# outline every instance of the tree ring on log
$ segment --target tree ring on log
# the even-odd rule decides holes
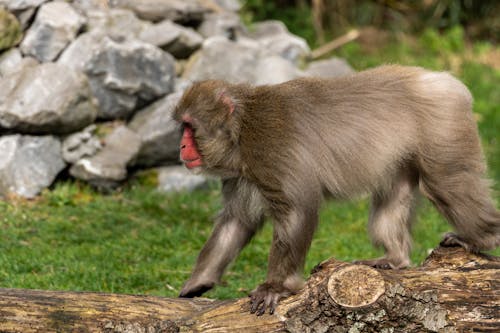
[[[363,307],[375,303],[380,296],[385,293],[385,284],[382,276],[376,269],[363,265],[350,265],[344,266],[333,272],[328,281],[328,292],[332,299],[339,305],[344,307],[355,308]]]

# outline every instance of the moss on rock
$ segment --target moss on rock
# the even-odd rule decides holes
[[[21,26],[19,22],[15,16],[4,8],[0,8],[0,51],[6,49],[10,48],[14,46],[19,43],[22,37],[22,31]]]

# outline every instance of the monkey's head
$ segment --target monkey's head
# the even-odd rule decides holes
[[[182,138],[180,144],[180,158],[187,168],[197,170],[201,169],[211,173],[224,174],[237,172],[240,166],[238,155],[239,127],[239,121],[236,114],[237,104],[236,100],[231,93],[231,86],[223,81],[210,80],[196,83],[187,90],[182,97],[174,112],[174,119],[182,124]]]

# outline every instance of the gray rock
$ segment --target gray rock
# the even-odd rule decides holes
[[[192,82],[188,80],[181,77],[176,77],[174,85],[174,92],[183,92],[192,85]]]
[[[21,25],[21,27],[23,31],[27,30],[29,27],[36,12],[36,8],[30,8],[28,9],[14,12]]]
[[[119,185],[121,181],[125,180],[127,176],[127,167],[136,157],[139,151],[141,141],[139,136],[134,132],[125,126],[121,126],[116,128],[113,132],[104,138],[104,147],[95,155],[89,158],[83,158],[76,162],[70,169],[70,174],[76,178],[89,182],[92,185],[102,190],[110,190]]]
[[[192,82],[209,79],[221,79],[233,83],[270,84],[283,82],[301,76],[300,71],[295,68],[291,63],[286,60],[268,53],[266,50],[262,50],[257,43],[250,41],[243,43],[237,43],[218,36],[207,39],[203,44],[202,49],[192,56],[187,65],[183,74],[183,78]]]
[[[347,61],[344,59],[333,57],[333,58],[311,62],[306,70],[304,71],[305,75],[310,76],[321,77],[326,78],[339,77],[351,74],[355,72],[353,68],[349,65]]]
[[[61,146],[59,140],[52,136],[31,136],[9,135],[0,137],[0,172],[0,195],[18,195],[27,198],[33,198],[43,189],[50,186],[60,171],[65,168],[65,164],[61,156]]]
[[[162,48],[177,58],[187,58],[196,50],[200,47],[203,41],[203,37],[193,29],[184,27],[169,20],[165,20],[161,22],[150,26],[146,28],[139,34],[138,38],[143,41]]]
[[[37,60],[31,57],[22,57],[21,53],[18,48],[14,48],[8,51],[7,51],[0,56],[0,77],[5,76],[18,71],[22,71],[26,67],[35,66],[39,64]]]
[[[296,64],[302,59],[310,55],[310,49],[306,41],[302,38],[295,35],[291,34],[283,23],[279,21],[271,21],[261,22],[257,23],[252,27],[254,28],[250,36],[258,41],[262,46],[262,47],[270,52],[277,54],[290,61]]]
[[[20,23],[23,31],[29,26],[37,8],[42,4],[49,0],[0,0],[0,7],[3,6],[13,13],[16,16]]]
[[[21,51],[26,55],[30,55],[42,62],[52,61],[57,57],[70,41],[74,39],[78,31],[85,22],[85,18],[79,14],[67,2],[50,2],[41,6],[38,11],[33,24],[28,31],[21,45]]]
[[[173,89],[175,73],[175,60],[171,55],[152,45],[136,40],[127,40],[123,42],[118,42],[106,37],[100,47],[86,65],[85,70],[88,75],[92,92],[99,102],[99,118],[106,119],[126,118],[133,114],[138,104],[151,101],[171,92]]]
[[[171,44],[179,37],[179,31],[176,27],[172,21],[166,20],[161,22],[151,25],[147,27],[138,35],[138,39],[162,48]],[[170,28],[174,27],[174,29]]]
[[[95,155],[102,147],[102,145],[99,139],[95,134],[97,127],[95,124],[92,124],[87,127],[81,131],[70,135],[65,138],[62,143],[62,155],[64,160],[69,163],[72,164],[76,163],[79,159],[87,158]]]
[[[242,6],[239,0],[214,0],[214,2],[222,8],[229,11],[236,12],[240,10]]]
[[[98,118],[102,120],[125,119],[133,114],[139,99],[134,95],[129,94],[129,93],[112,89],[106,88],[100,79],[90,78],[90,87],[94,96],[98,101]]]
[[[0,7],[2,6],[6,8],[16,16],[19,22],[23,31],[28,27],[31,22],[31,20],[35,14],[36,9],[43,3],[49,0],[0,0]]]
[[[7,74],[11,72],[21,63],[22,59],[22,55],[18,48],[13,48],[1,54],[0,55],[0,76],[6,75]]]
[[[117,8],[113,8],[108,10],[89,10],[86,15],[88,19],[87,28],[88,31],[104,35],[108,35],[115,39],[134,38],[138,36],[142,30],[151,25],[151,23],[146,21],[141,20],[130,10]]]
[[[18,131],[38,134],[43,133],[67,133],[79,130],[92,123],[95,119],[97,111],[91,99],[86,78],[83,74],[72,70],[62,65],[51,63],[45,63],[40,65],[28,67],[10,74],[0,79],[0,128],[4,128]]]
[[[107,1],[99,0],[72,0],[71,2],[74,8],[85,15],[89,12],[92,11],[104,11],[108,10]]]
[[[285,82],[294,79],[303,75],[293,64],[279,56],[275,55],[271,55],[269,56],[265,56],[260,59],[255,69],[254,75],[254,79],[252,83],[258,85],[273,84],[277,84]]]
[[[200,1],[196,0],[171,0],[167,1],[163,0],[111,0],[110,2],[112,6],[120,8],[126,8],[135,12],[140,18],[155,22],[167,19],[179,22],[201,22],[203,19],[203,15],[209,11],[209,9],[201,5]]]
[[[178,92],[165,97],[137,113],[128,125],[130,129],[134,130],[141,137],[141,144],[138,156],[135,161],[134,166],[148,167],[176,163],[179,161],[179,153],[180,131],[178,126],[172,118],[172,114],[176,105],[182,96],[182,92]]]
[[[191,191],[198,189],[207,187],[208,183],[207,178],[201,175],[194,174],[182,166],[173,166],[169,167],[158,168],[158,190],[162,192],[168,192]]]
[[[253,82],[255,78],[254,71],[259,60],[260,50],[257,48],[247,47],[217,36],[207,39],[203,44],[202,49],[191,57],[183,73],[183,78],[192,82],[210,79],[224,79],[232,83]]]
[[[12,11],[18,11],[27,9],[31,8],[35,8],[39,6],[49,0],[0,0],[0,6],[4,5],[3,6]]]
[[[93,55],[95,51],[99,49],[101,45],[102,40],[105,36],[100,33],[95,31],[80,34],[67,48],[66,48],[57,61],[57,63],[67,66],[75,70],[82,71],[82,73],[85,69],[85,65],[89,62]]]
[[[15,15],[21,24],[22,29],[25,30],[31,22],[31,18],[32,19],[38,6],[39,6],[43,3],[49,0],[0,0],[0,7],[2,6],[6,8]]]
[[[237,14],[229,12],[222,13],[211,13],[206,15],[204,20],[198,28],[198,30],[204,37],[223,36],[229,39],[234,40],[239,36],[243,35],[247,33],[246,29],[242,23],[240,18]]]

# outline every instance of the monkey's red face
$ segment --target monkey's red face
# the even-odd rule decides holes
[[[234,118],[235,104],[222,81],[204,81],[195,84],[184,93],[173,114],[175,120],[182,124],[182,138],[180,144],[180,159],[188,169],[194,169],[213,174],[228,174],[228,170],[234,171],[235,150],[238,143],[239,133],[237,124]]]
[[[182,161],[188,169],[192,169],[196,167],[202,166],[202,158],[198,150],[196,143],[194,139],[194,131],[192,125],[188,122],[184,122],[183,127],[183,131],[182,138],[180,144],[180,156]]]

